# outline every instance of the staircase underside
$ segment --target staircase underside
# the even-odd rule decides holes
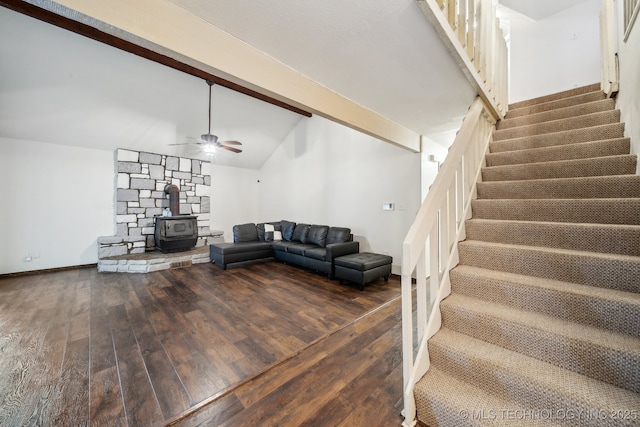
[[[478,199],[472,202],[473,217],[466,222],[466,240],[458,244],[460,263],[450,273],[452,293],[441,302],[442,329],[429,340],[430,369],[414,388],[419,421],[429,426],[510,425],[593,425],[640,425],[640,176],[636,175],[637,155],[630,155],[630,144],[613,101],[605,98],[598,85],[592,85],[511,105],[507,117],[496,126],[478,189]]]

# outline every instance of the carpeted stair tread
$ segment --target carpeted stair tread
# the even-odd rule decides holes
[[[567,223],[536,221],[523,221],[474,218],[466,221],[466,239],[471,240],[477,240],[498,243],[532,246],[541,246],[572,250],[635,256],[640,256],[640,225],[626,225],[579,223]]]
[[[544,221],[557,222],[640,225],[640,198],[618,198],[606,199],[595,198],[591,199],[477,199],[471,201],[473,218],[497,219],[531,221]]]
[[[613,123],[603,125],[557,132],[546,134],[520,137],[499,141],[490,142],[489,147],[491,153],[556,146],[566,144],[571,144],[619,138],[624,138],[624,123]]]
[[[640,175],[618,175],[616,176],[607,176],[564,178],[538,179],[519,181],[506,181],[480,182],[477,186],[478,199],[511,199],[576,198],[640,198]]]
[[[528,106],[546,103],[551,101],[570,98],[578,95],[595,92],[601,92],[601,88],[599,83],[595,83],[559,92],[538,97],[509,104],[509,110],[513,110]]]
[[[580,116],[527,125],[500,130],[495,130],[492,134],[492,138],[494,142],[504,140],[529,136],[546,134],[590,127],[620,122],[620,111],[617,110],[592,113]]]
[[[640,175],[636,174],[638,158],[630,153],[631,143],[614,102],[603,93],[598,83],[511,104],[507,113],[492,132],[482,178],[471,201],[472,217],[464,222],[465,240],[457,242],[458,265],[449,272],[451,292],[440,304],[441,328],[427,343],[430,368],[414,389],[419,420],[431,426],[512,425],[640,426]],[[559,414],[570,409],[583,415],[569,419],[554,417],[504,418],[504,408],[535,413]]]
[[[563,98],[537,104],[516,108],[510,108],[506,114],[504,118],[509,119],[544,112],[580,104],[598,101],[606,99],[606,95],[600,90],[597,91],[584,93],[567,98]]]
[[[494,166],[482,168],[482,175],[483,181],[500,181],[576,177],[632,174],[636,172],[637,155],[626,154],[626,155],[611,156],[582,159],[563,160],[514,165]]]
[[[473,240],[466,240],[458,243],[460,264],[475,266],[495,270],[593,286],[602,286],[623,291],[640,293],[640,257],[558,249],[543,247],[496,243]]]
[[[598,112],[615,110],[615,102],[611,99],[604,99],[596,101],[582,104],[574,105],[549,111],[541,112],[524,116],[512,118],[506,118],[500,121],[496,125],[496,129],[500,130],[539,123],[579,116]]]
[[[522,310],[534,311],[568,321],[592,326],[631,336],[640,339],[640,294],[596,287],[493,270],[465,265],[459,265],[450,271],[451,285],[454,293],[492,302],[509,305]]]
[[[488,167],[518,164],[525,164],[541,162],[578,159],[587,158],[621,155],[629,154],[630,150],[630,138],[618,138],[612,139],[554,146],[548,147],[493,153],[486,154],[486,163]]]
[[[504,425],[505,419],[510,427],[549,427],[562,425],[549,420],[541,419],[536,420],[526,419],[519,419],[525,417],[516,417],[515,413],[501,412],[507,410],[523,409],[522,403],[517,401],[498,397],[491,394],[485,389],[472,385],[466,381],[461,381],[432,365],[428,372],[415,386],[414,393],[416,399],[418,419],[430,427],[476,427]]]
[[[452,389],[448,397],[454,401],[458,400],[455,396],[459,389],[456,384],[462,383],[478,389],[479,396],[471,401],[477,405],[481,405],[486,395],[490,405],[494,405],[493,399],[512,401],[516,403],[515,407],[507,403],[507,410],[539,409],[550,411],[555,414],[568,409],[593,413],[602,410],[608,415],[617,410],[635,410],[640,403],[640,395],[631,391],[553,365],[444,328],[430,340],[429,349],[437,374],[443,374],[458,381],[452,383]],[[615,420],[584,416],[580,419],[562,420],[570,425],[583,426],[622,425]],[[431,379],[428,372],[415,391],[429,394],[431,388],[447,387],[447,383],[437,378]],[[509,420],[500,420],[497,425],[511,425]],[[485,408],[490,410],[490,406],[477,406],[478,409]],[[529,419],[532,424],[537,421]]]
[[[640,363],[640,339],[626,335],[614,333],[603,333],[602,329],[586,325],[565,321],[535,312],[524,312],[515,308],[458,294],[453,294],[443,300],[440,307],[442,314],[443,328],[462,333],[492,344],[554,365],[637,393],[640,392],[640,370],[636,368]],[[589,355],[585,358],[578,358],[576,354]]]

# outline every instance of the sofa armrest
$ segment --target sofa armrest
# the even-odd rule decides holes
[[[326,247],[326,255],[327,261],[333,262],[334,259],[338,257],[359,252],[359,242],[355,241],[351,241],[349,242],[328,244]]]

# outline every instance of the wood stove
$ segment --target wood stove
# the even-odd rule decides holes
[[[158,217],[155,218],[155,247],[163,253],[178,252],[188,250],[195,246],[198,238],[197,217],[188,215],[176,215],[178,216]]]

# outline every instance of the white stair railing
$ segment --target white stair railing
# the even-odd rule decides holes
[[[489,112],[497,119],[503,118],[508,108],[508,48],[499,21],[496,16],[496,7],[493,0],[416,0],[421,9],[432,25],[470,83],[484,101]]]
[[[464,239],[464,221],[471,216],[471,199],[475,197],[476,184],[480,177],[481,168],[495,121],[482,99],[478,97],[471,106],[440,170],[403,243],[401,288],[402,300],[403,365],[404,407],[405,426],[415,425],[415,400],[413,394],[414,384],[428,371],[429,363],[427,341],[441,326],[439,306],[440,301],[450,293],[449,270],[458,263],[457,242]],[[412,292],[414,275],[416,279],[416,319],[413,315]],[[414,353],[414,322],[417,326],[417,354]],[[427,264],[430,272],[429,290],[427,290]]]

